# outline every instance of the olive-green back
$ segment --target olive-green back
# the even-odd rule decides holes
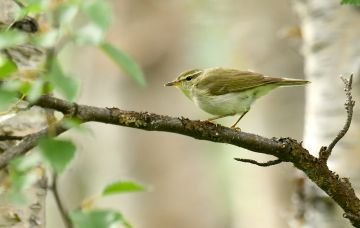
[[[254,88],[260,86],[273,83],[279,82],[282,80],[281,78],[265,77],[261,74],[249,71],[241,71],[233,69],[216,68],[210,70],[206,72],[204,76],[196,85],[196,87],[202,90],[207,90],[210,95],[222,95],[228,93],[235,92],[239,92]]]

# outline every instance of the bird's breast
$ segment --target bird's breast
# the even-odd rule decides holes
[[[249,110],[251,105],[254,101],[256,99],[253,94],[246,91],[242,92],[230,93],[222,95],[212,96],[205,93],[193,93],[193,101],[198,107],[207,112],[214,115],[226,115],[242,113]]]

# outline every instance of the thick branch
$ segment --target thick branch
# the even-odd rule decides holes
[[[44,95],[37,101],[35,105],[56,110],[61,112],[67,116],[76,118],[83,122],[98,122],[152,131],[162,131],[175,133],[189,136],[197,139],[230,144],[256,152],[275,156],[283,162],[291,162],[296,167],[304,172],[307,176],[330,196],[335,201],[342,207],[346,214],[351,215],[356,215],[360,214],[360,201],[356,196],[352,187],[348,179],[342,178],[330,170],[325,163],[313,156],[296,141],[290,138],[270,139],[249,133],[241,132],[223,126],[201,121],[194,121],[184,118],[179,118],[143,112],[124,111],[117,108],[102,108],[77,104],[69,102],[46,95]],[[4,167],[8,161],[16,155],[25,153],[36,145],[36,141],[42,136],[47,134],[47,128],[42,131],[26,137],[17,145],[6,151],[0,158],[0,167]],[[354,226],[360,227],[360,221],[357,216],[347,216]],[[65,131],[61,124],[57,124],[51,129],[55,129],[54,134],[57,135]]]
[[[141,129],[149,131],[160,131],[171,132],[189,136],[197,139],[230,144],[242,147],[252,151],[282,157],[291,149],[285,141],[278,141],[274,139],[270,139],[249,133],[241,132],[219,125],[203,121],[194,121],[184,118],[179,118],[145,112],[124,111],[117,108],[102,108],[84,105],[80,105],[49,96],[45,95],[39,99],[35,105],[56,110],[61,112],[66,115],[78,119],[83,122],[99,122],[128,127]],[[285,157],[283,161],[288,161]]]

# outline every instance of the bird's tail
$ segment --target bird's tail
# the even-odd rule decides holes
[[[310,83],[310,81],[299,79],[283,78],[282,79],[282,80],[276,83],[280,86],[291,86],[304,85]]]

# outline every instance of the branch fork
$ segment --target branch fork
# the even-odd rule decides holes
[[[352,75],[349,80],[343,79],[347,98],[345,105],[347,112],[347,120],[343,128],[329,146],[321,148],[318,158],[310,154],[306,149],[302,147],[302,143],[290,138],[271,139],[257,135],[235,130],[219,125],[201,121],[155,114],[146,112],[125,111],[117,108],[103,108],[79,104],[70,102],[53,97],[49,95],[43,95],[33,105],[55,110],[63,113],[65,118],[75,118],[79,120],[83,123],[90,122],[98,122],[115,125],[140,129],[148,131],[159,131],[170,132],[192,137],[196,139],[229,144],[247,149],[255,152],[273,156],[277,159],[263,163],[248,159],[236,158],[237,161],[249,163],[261,166],[269,166],[278,164],[282,162],[290,162],[298,169],[303,171],[314,183],[328,194],[344,211],[344,216],[349,219],[355,227],[360,227],[360,200],[356,195],[348,179],[341,178],[327,167],[327,161],[335,145],[347,132],[350,126],[353,113],[354,102],[351,95]],[[42,137],[52,133],[55,137],[68,130],[63,124],[59,121],[40,131],[30,135],[25,136],[19,143],[5,151],[0,156],[0,168],[4,168],[10,160],[19,155],[26,153],[37,145],[37,141]]]

